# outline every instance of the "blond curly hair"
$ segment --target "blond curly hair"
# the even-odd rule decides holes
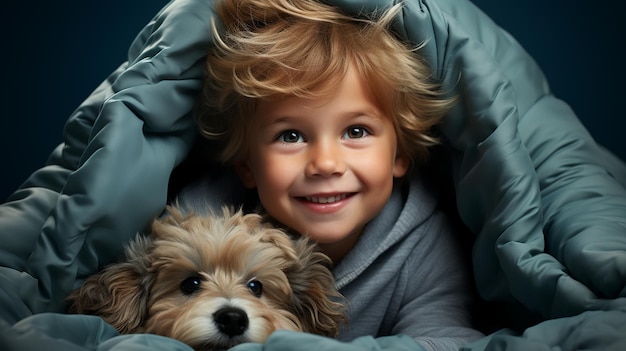
[[[429,133],[454,103],[454,98],[446,97],[432,78],[430,67],[416,54],[420,46],[410,48],[393,35],[390,28],[394,17],[403,9],[400,3],[365,19],[344,15],[339,9],[314,0],[221,0],[216,5],[219,24],[212,20],[214,44],[206,60],[206,77],[202,94],[196,107],[196,120],[202,135],[221,144],[222,148],[219,158],[223,163],[232,163],[245,157],[247,150],[247,132],[258,101],[285,98],[290,96],[305,97],[321,96],[328,92],[343,78],[350,67],[354,67],[370,90],[383,114],[392,119],[398,138],[398,150],[414,162],[424,160],[428,154],[428,148],[438,141]]]

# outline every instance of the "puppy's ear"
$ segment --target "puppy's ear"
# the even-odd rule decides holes
[[[337,336],[340,326],[347,321],[345,299],[335,288],[335,281],[329,268],[331,261],[326,255],[316,250],[315,246],[309,239],[303,238],[295,241],[295,248],[299,259],[292,269],[286,272],[294,294],[293,312],[299,319],[303,327],[303,331],[331,337]]]
[[[141,332],[147,316],[147,300],[152,278],[148,271],[150,265],[148,255],[152,248],[152,239],[137,236],[135,240],[128,248],[126,252],[126,261],[108,266],[98,274],[88,277],[81,287],[73,291],[68,297],[69,306],[68,313],[74,313],[96,315],[100,316],[108,323],[112,325],[122,334],[129,333]]]

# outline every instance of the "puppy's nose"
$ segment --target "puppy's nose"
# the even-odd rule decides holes
[[[245,332],[248,327],[249,323],[248,317],[244,311],[238,308],[230,307],[226,307],[215,312],[214,316],[214,320],[219,330],[230,337],[241,335]]]

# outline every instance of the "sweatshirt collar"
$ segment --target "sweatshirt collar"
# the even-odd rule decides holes
[[[395,244],[411,233],[421,223],[425,221],[435,209],[436,203],[435,199],[426,188],[422,179],[419,175],[414,175],[409,179],[395,184],[389,200],[382,210],[380,214],[366,225],[362,234],[355,246],[338,264],[333,271],[336,281],[336,285],[339,290],[348,284],[361,274],[382,254]]]

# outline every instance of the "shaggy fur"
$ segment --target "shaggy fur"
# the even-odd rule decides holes
[[[125,261],[107,267],[99,273],[88,278],[83,285],[69,296],[70,312],[99,315],[122,333],[152,333],[171,337],[184,342],[198,350],[226,349],[243,342],[263,342],[274,330],[281,329],[309,332],[326,336],[336,336],[340,326],[345,320],[341,295],[334,288],[334,280],[328,268],[330,261],[327,256],[315,250],[315,245],[306,238],[293,240],[284,232],[262,222],[261,216],[223,209],[223,215],[183,215],[177,207],[169,207],[167,216],[153,222],[151,236],[138,236],[127,248]]]

